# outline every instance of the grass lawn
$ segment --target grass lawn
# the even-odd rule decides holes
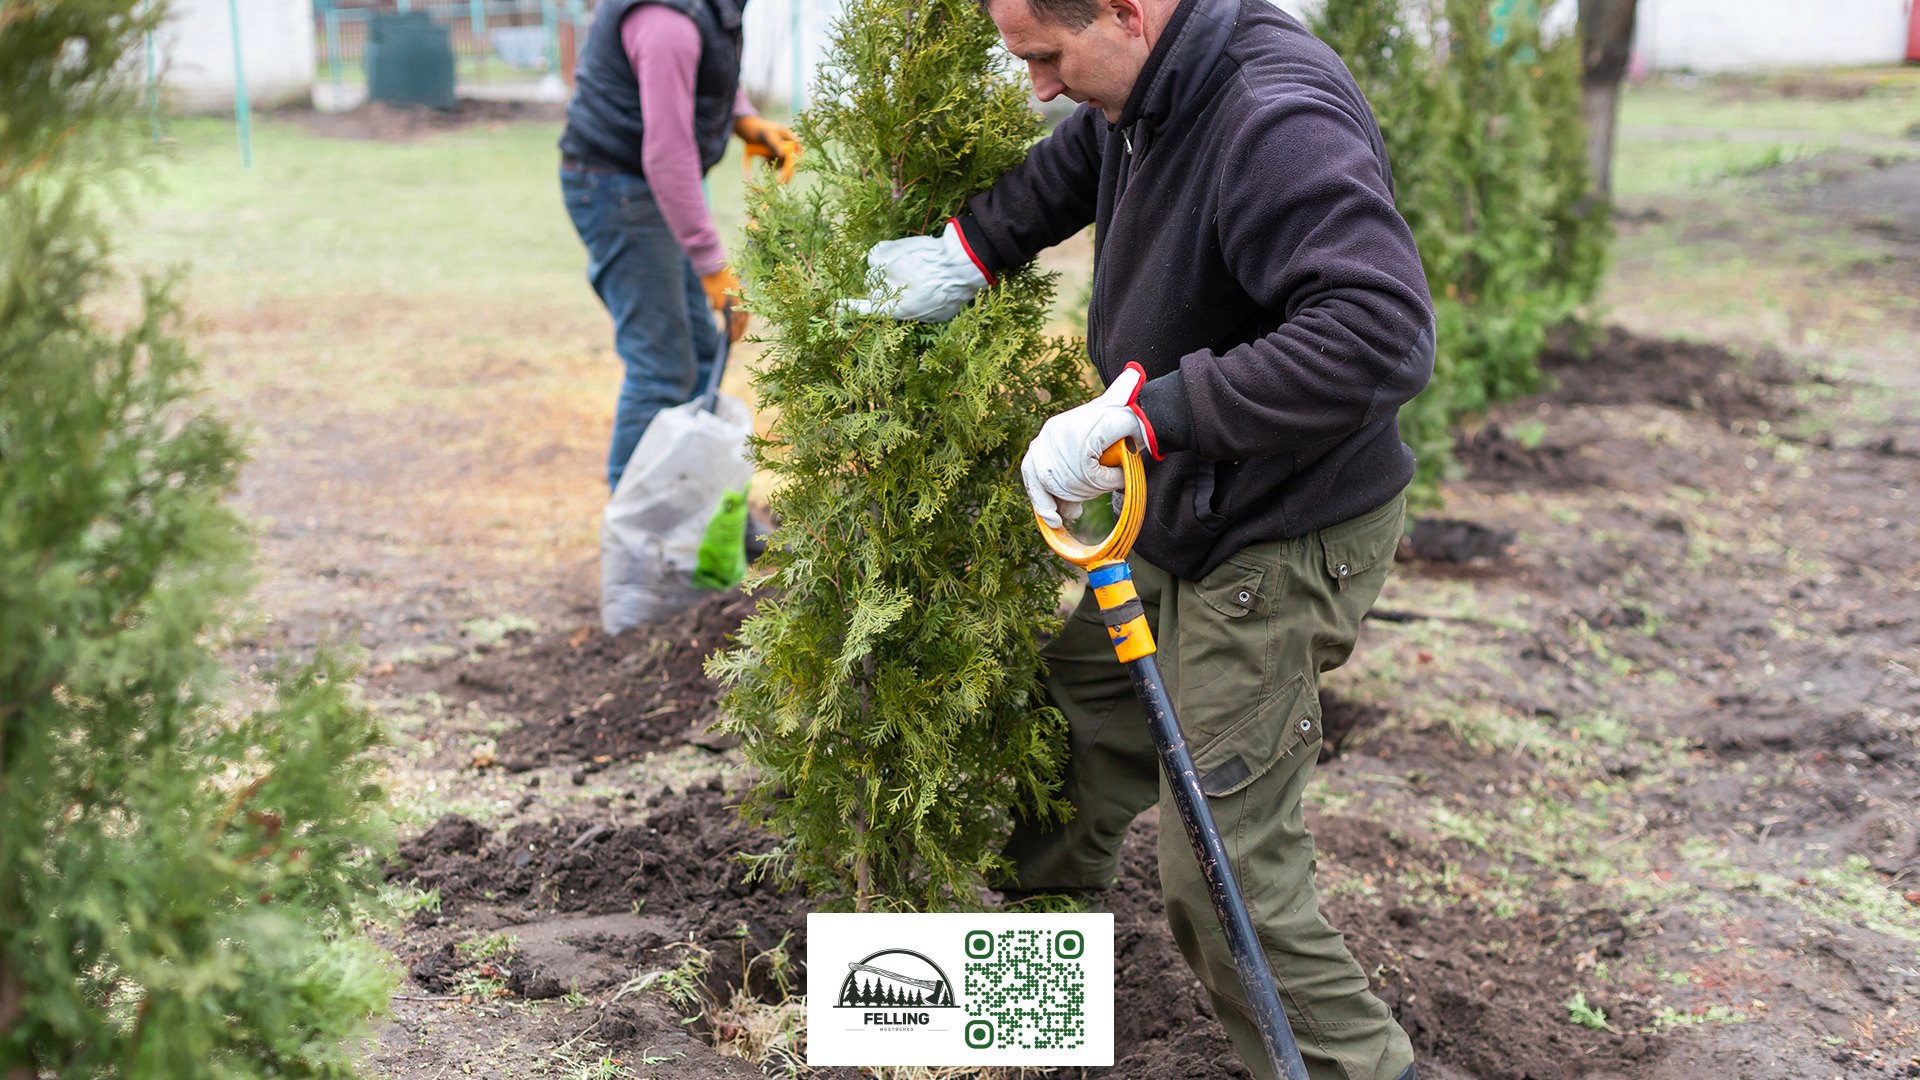
[[[1794,165],[1824,155],[1823,162],[1920,156],[1920,140],[1901,136],[1920,116],[1920,71],[1877,69],[1766,80],[1656,80],[1626,89],[1614,183],[1622,214],[1603,302],[1610,318],[1651,335],[1701,337],[1746,346],[1815,351],[1842,363],[1856,358],[1885,371],[1885,357],[1920,346],[1909,327],[1920,300],[1899,282],[1875,271],[1894,252],[1884,240],[1849,227],[1833,227],[1793,193],[1814,176],[1792,176]]]
[[[1852,141],[1871,140],[1881,152],[1899,153],[1902,140],[1910,143],[1912,153],[1920,156],[1920,139],[1910,139],[1907,132],[1920,122],[1920,73],[1900,69],[1879,69],[1771,83],[1742,80],[1659,79],[1628,87],[1623,96],[1614,188],[1624,198],[1665,194],[1708,186],[1726,177],[1752,173]]]

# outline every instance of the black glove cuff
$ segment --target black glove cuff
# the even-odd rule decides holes
[[[1007,267],[1006,262],[1000,255],[986,235],[983,229],[970,214],[963,214],[954,219],[959,226],[964,244],[982,270],[991,278],[997,278]]]
[[[1135,404],[1152,428],[1158,456],[1192,448],[1194,435],[1194,420],[1182,372],[1176,370],[1145,383],[1138,392]]]

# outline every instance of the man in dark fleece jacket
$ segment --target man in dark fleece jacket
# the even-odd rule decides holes
[[[1131,437],[1149,453],[1145,522],[1129,566],[1159,640],[1164,674],[1311,1075],[1358,1080],[1413,1078],[1411,1045],[1317,906],[1302,798],[1320,746],[1319,675],[1345,661],[1393,560],[1414,460],[1397,433],[1397,411],[1430,379],[1434,348],[1431,302],[1411,233],[1394,208],[1386,153],[1368,105],[1336,54],[1266,0],[986,0],[986,8],[1043,101],[1065,94],[1081,106],[940,235],[877,244],[869,259],[881,287],[861,307],[898,318],[948,319],[1005,270],[1094,223],[1096,251],[1087,345],[1107,392],[1049,419],[1028,450],[1022,473],[1038,516],[1052,524],[1077,517],[1080,503],[1121,487],[1120,472],[1096,461],[1110,443]],[[1048,650],[1047,691],[1070,720],[1069,822],[1052,830],[1022,827],[1008,848],[1020,892],[1093,890],[1112,884],[1129,822],[1161,797],[1156,755],[1139,706],[1089,595]],[[1193,854],[1166,812],[1158,857],[1169,922],[1243,1059],[1260,1076],[1268,1067]]]

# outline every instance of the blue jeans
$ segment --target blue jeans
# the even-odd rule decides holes
[[[616,351],[626,369],[616,408],[607,471],[609,488],[616,486],[633,450],[656,412],[691,400],[705,386],[718,348],[718,332],[699,276],[670,230],[644,178],[626,173],[560,169],[561,186],[569,215],[588,252],[588,278],[614,321]]]

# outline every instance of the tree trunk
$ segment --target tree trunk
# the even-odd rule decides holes
[[[1590,172],[1594,189],[1600,197],[1611,202],[1611,168],[1620,93],[1619,82],[1607,83],[1588,83],[1583,88],[1582,110],[1587,132]]]
[[[1611,199],[1611,165],[1621,82],[1630,61],[1638,0],[1579,0],[1578,19],[1582,45],[1584,115],[1588,126],[1589,160],[1594,188],[1603,197]]]

